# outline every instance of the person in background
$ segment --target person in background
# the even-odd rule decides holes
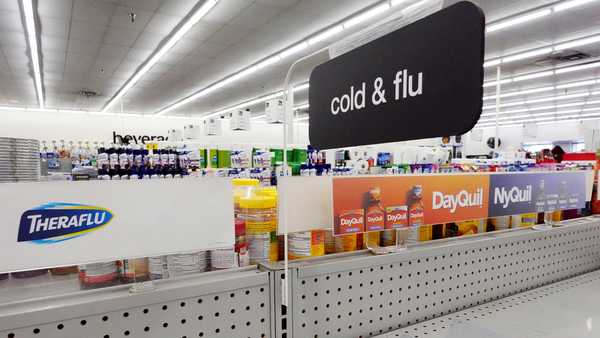
[[[555,162],[560,163],[562,162],[565,152],[559,145],[556,145],[552,150],[551,152]]]

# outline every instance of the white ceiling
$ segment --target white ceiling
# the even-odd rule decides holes
[[[151,54],[173,29],[201,0],[38,0],[39,35],[46,103],[49,108],[99,111],[134,72]],[[221,0],[180,42],[159,61],[125,97],[124,108],[127,112],[150,114],[208,85],[290,45],[381,0]],[[600,32],[600,0],[577,9],[560,13],[515,28],[488,34],[486,41],[486,58],[528,49]],[[1,0],[0,5],[0,106],[38,106],[28,53],[26,36],[19,6],[20,0]],[[293,57],[252,75],[245,79],[173,111],[170,114],[195,114],[208,112],[280,89]],[[475,0],[483,9],[489,22],[520,12],[556,2],[556,0]],[[537,87],[566,80],[564,76],[530,81],[504,87],[508,90]],[[502,68],[506,75],[540,68],[527,59]],[[600,70],[569,75],[569,79],[600,77]],[[594,56],[600,56],[600,43],[578,49]],[[310,65],[298,71],[294,82],[303,82],[309,77]],[[86,99],[78,93],[83,89],[99,92],[100,96]],[[297,102],[305,102],[307,93],[297,94]],[[129,15],[133,8],[136,15],[135,23],[131,23]],[[485,73],[490,77],[495,74],[492,68]],[[459,0],[445,0],[446,6]],[[302,52],[307,54],[321,45]],[[115,104],[112,109],[119,110],[121,105]]]

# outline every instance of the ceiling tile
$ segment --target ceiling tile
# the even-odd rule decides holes
[[[64,19],[58,19],[47,17],[42,16],[40,21],[41,21],[40,27],[41,33],[42,38],[46,36],[53,36],[61,38],[67,38],[69,30],[69,22]]]
[[[185,36],[186,39],[190,39],[200,41],[205,41],[216,32],[224,26],[224,24],[220,23],[205,21],[202,20],[197,23],[192,28]]]
[[[228,25],[244,27],[252,29],[255,29],[265,24],[278,14],[284,10],[284,7],[273,6],[256,3],[254,3],[242,12],[241,14],[231,21]]]
[[[0,31],[0,45],[4,48],[12,47],[10,48],[19,47],[27,47],[27,41],[25,36],[23,32]]]
[[[70,53],[76,53],[88,55],[96,55],[100,48],[101,44],[97,42],[92,42],[80,40],[71,39],[68,44],[67,51]]]
[[[43,53],[50,52],[60,52],[65,53],[67,48],[67,41],[66,39],[51,37],[44,37],[43,41],[41,41],[41,48]]]
[[[138,10],[155,11],[162,6],[164,2],[172,2],[172,0],[121,0],[120,3],[129,8],[132,8],[137,11]],[[179,2],[180,0],[175,1]]]
[[[20,12],[8,11],[0,11],[0,31],[5,32],[24,32],[23,26],[21,18]]]
[[[206,41],[210,42],[225,45],[233,45],[239,42],[247,36],[253,33],[253,30],[245,28],[227,25],[225,25],[214,34]]]
[[[173,15],[182,17],[186,16],[189,11],[193,9],[194,5],[199,2],[196,0],[178,0],[176,1],[164,1],[160,7],[157,12],[168,15]]]
[[[106,34],[104,38],[104,42],[106,43],[124,46],[129,47],[133,45],[140,33],[139,31],[128,30],[124,29],[116,28],[111,28],[108,29]]]
[[[127,54],[130,48],[117,45],[107,44],[102,44],[99,51],[98,56],[98,58],[103,59],[123,59]]]
[[[203,20],[215,22],[228,23],[240,14],[245,9],[252,4],[253,0],[227,0],[225,1],[219,1],[215,7],[205,16]]]
[[[131,18],[132,8],[130,7],[119,6],[111,18],[109,25],[111,27],[121,28],[141,31],[147,25],[151,18],[154,12],[149,11],[141,10],[134,7],[132,12],[135,13],[135,19],[132,23]]]
[[[205,58],[213,58],[221,53],[229,46],[216,43],[209,42],[205,42],[201,44],[191,53],[195,55]]]
[[[168,34],[178,25],[182,18],[180,17],[162,14],[155,14],[147,25],[146,30],[148,32],[156,33],[161,34],[166,36]]]
[[[17,0],[13,0],[11,1],[0,1],[0,11],[9,11],[20,12],[19,3]]]
[[[73,5],[73,0],[55,0],[47,1],[41,0],[43,1],[37,1],[38,5],[38,12],[40,17],[55,18],[64,20],[70,18],[71,14],[71,10]]]
[[[115,4],[111,3],[97,1],[91,0],[75,0],[73,15],[74,20],[84,21],[93,24],[102,25],[106,26],[109,22],[111,17],[115,11],[117,7]]]
[[[138,39],[134,42],[133,48],[140,49],[150,50],[154,50],[158,45],[165,37],[148,31],[144,31],[139,35]]]
[[[82,21],[74,20],[71,22],[70,37],[72,39],[84,40],[86,41],[101,42],[106,31],[106,26],[102,25],[93,24]]]
[[[149,57],[152,55],[152,50],[140,49],[129,49],[129,50],[126,56],[129,61],[137,62],[141,63],[145,61]]]
[[[289,7],[296,4],[300,2],[302,0],[256,0],[256,3],[264,4],[267,5],[285,7]]]

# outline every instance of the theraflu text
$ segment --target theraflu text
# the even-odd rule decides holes
[[[27,210],[22,214],[19,227],[18,242],[54,243],[82,236],[92,231],[97,230],[106,225],[111,221],[114,216],[109,209],[89,205],[69,203],[50,203],[33,209]]]

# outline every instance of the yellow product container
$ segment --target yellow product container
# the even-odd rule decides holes
[[[380,246],[380,231],[370,231],[372,232],[368,232],[363,235],[363,242],[364,240],[363,248],[367,248],[378,247]]]
[[[432,240],[432,225],[421,225],[418,230],[418,236],[419,234],[418,240],[421,241],[428,241]]]
[[[276,205],[277,201],[274,196],[257,195],[239,199],[242,216],[245,221],[246,229],[246,240],[249,252],[250,264],[270,262],[274,262],[278,260],[277,214],[277,210]]]
[[[325,254],[332,254],[336,252],[336,242],[335,237],[332,230],[326,230],[325,233],[325,242],[324,244]]]
[[[526,214],[521,214],[521,222],[520,226],[523,227],[530,227],[534,226],[537,222],[538,217],[537,213],[524,213]]]
[[[349,234],[345,235],[335,236],[335,244],[336,252],[343,252],[356,251],[357,249],[357,234]]]
[[[479,220],[467,220],[469,221],[457,222],[456,224],[458,228],[458,236],[470,235],[477,234],[481,228],[480,225],[482,222]]]
[[[561,210],[557,210],[557,211],[552,212],[552,221],[554,222],[558,222],[562,221],[562,212]]]
[[[288,256],[290,260],[302,258],[321,256],[325,255],[325,231],[321,230],[315,230],[311,231],[301,232],[288,234]]]

